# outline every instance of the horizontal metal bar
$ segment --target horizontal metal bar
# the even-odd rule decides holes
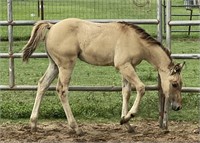
[[[12,55],[7,54],[9,53],[0,53],[0,58],[9,58],[13,57],[14,58],[22,58],[22,53],[15,53]],[[31,58],[47,58],[47,54],[45,53],[33,53],[31,56]]]
[[[171,54],[172,58],[177,59],[200,59],[200,54],[172,54],[172,56]]]
[[[34,21],[24,20],[25,21],[17,20],[19,21],[14,21],[10,22],[6,21],[0,21],[0,26],[6,26],[10,25],[17,26],[29,26],[33,25],[38,21]],[[59,22],[57,21],[49,21],[53,23]]]
[[[133,19],[135,20],[129,19],[86,19],[89,21],[100,23],[106,23],[113,22],[124,21],[129,23],[140,24],[157,24],[160,22],[156,19]],[[26,26],[33,25],[38,21],[27,21],[29,20],[24,21],[18,20],[19,21],[14,21],[10,22],[6,21],[0,21],[0,25],[3,26],[13,25],[14,26]],[[55,24],[56,23],[60,21],[61,20],[46,20],[44,21],[48,21]]]
[[[170,32],[188,32],[189,30],[173,30]],[[190,30],[191,33],[192,32],[199,32],[200,34],[200,30]]]
[[[190,14],[173,14],[170,16],[190,16]],[[192,16],[200,16],[200,14],[192,14]]]
[[[192,25],[190,26],[195,25],[200,25],[200,20],[190,20],[192,21],[188,20],[181,20],[179,21],[170,21],[169,24],[171,26],[189,26]]]
[[[118,86],[70,86],[69,89],[69,91],[93,91],[97,92],[97,91],[114,92],[118,92],[122,90],[122,87]],[[33,85],[17,85],[13,87],[12,88],[7,85],[0,85],[0,90],[5,91],[12,90],[10,91],[19,90],[37,90],[37,86]],[[200,87],[183,87],[182,90],[182,92],[200,92]],[[158,86],[156,85],[149,85],[145,87],[145,90],[148,91],[153,91],[158,90]],[[50,85],[49,90],[53,91],[57,88],[55,86],[51,86]],[[135,91],[135,88],[132,88],[132,91]]]
[[[200,54],[172,54],[172,58],[177,59],[200,59]],[[0,58],[9,58],[11,57],[16,58],[20,58],[22,57],[22,53],[16,53],[12,55],[10,55],[7,53],[0,53]],[[33,53],[31,57],[32,58],[47,58],[47,54],[45,53]]]
[[[100,23],[116,22],[123,21],[130,23],[139,24],[157,24],[160,22],[156,19],[132,19],[134,20],[130,19],[90,19],[89,21]]]
[[[122,89],[121,87],[117,86],[70,86],[69,89],[69,91],[109,91],[107,92],[121,91]],[[37,86],[35,85],[17,85],[13,87],[12,88],[7,85],[0,85],[0,90],[37,90]],[[149,86],[146,86],[145,89],[148,90],[157,90],[157,86],[153,85]],[[49,90],[56,90],[56,87],[55,86],[51,86],[50,85]],[[132,88],[133,91],[135,91],[135,88]]]
[[[200,93],[200,87],[183,87],[181,91],[184,92],[193,92]]]
[[[193,8],[197,7],[200,7],[200,5],[190,5],[184,4],[186,5],[171,5],[171,7],[195,7]]]

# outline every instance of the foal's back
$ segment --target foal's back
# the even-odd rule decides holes
[[[141,50],[133,50],[141,47],[140,42],[138,42],[139,38],[137,34],[129,27],[121,23],[95,23],[83,20],[72,18],[74,19],[67,19],[60,22],[54,25],[48,33],[48,37],[46,41],[47,49],[48,53],[58,62],[59,62],[67,58],[77,58],[77,57],[86,62],[95,65],[99,65],[103,66],[108,65],[115,65],[115,62],[120,60],[120,62],[126,62],[126,60],[130,60],[136,56],[140,55],[142,53]],[[63,58],[61,59],[58,58]]]

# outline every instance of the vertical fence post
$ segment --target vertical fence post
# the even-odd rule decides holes
[[[193,9],[190,9],[190,20],[192,20],[193,13]],[[191,25],[189,25],[188,31],[188,35],[190,35],[191,29]]]
[[[171,27],[169,23],[170,23],[171,19],[171,0],[167,0],[166,3],[166,45],[169,50],[171,50]]]
[[[163,16],[164,16],[163,20],[164,24],[163,23],[164,27],[164,33],[166,33],[166,0],[164,0],[163,3]]]
[[[13,50],[13,24],[12,26],[13,19],[12,4],[12,0],[7,0],[7,19],[9,24],[8,27],[8,37],[9,43],[8,52],[10,57],[9,60],[9,86],[12,87],[15,85],[15,80],[14,69],[14,65]]]
[[[44,20],[44,0],[41,0],[41,20]]]
[[[171,26],[169,24],[171,20],[171,0],[167,0],[166,9],[166,46],[170,51],[171,49]],[[160,128],[163,128],[163,118],[164,114],[165,102],[165,95],[164,95],[161,87],[161,83],[159,83],[159,124]],[[160,76],[159,79],[160,81]]]
[[[38,0],[37,5],[38,17],[40,17],[40,0]]]
[[[161,83],[161,79],[159,73],[158,75],[158,88],[159,104],[158,102],[159,106],[159,125],[161,129],[163,124],[164,106],[164,98],[165,98],[162,90]],[[162,1],[158,0],[157,1],[157,18],[159,22],[157,28],[157,40],[160,42],[162,42]]]
[[[44,20],[44,0],[38,0],[37,5],[38,17],[39,17],[42,19],[40,20]]]
[[[162,33],[163,35],[162,30],[162,22],[163,24],[162,19],[162,1],[161,0],[157,0],[157,18],[158,22],[157,31],[157,40],[160,42],[162,42]]]

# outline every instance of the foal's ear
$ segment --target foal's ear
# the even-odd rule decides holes
[[[182,63],[177,63],[171,70],[171,75],[176,74],[176,73],[180,74],[180,71],[181,73],[183,66],[184,68],[185,62],[185,61]]]

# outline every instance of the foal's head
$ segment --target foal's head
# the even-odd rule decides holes
[[[169,100],[170,100],[172,107],[173,110],[177,111],[181,109],[182,107],[182,99],[181,95],[182,83],[181,71],[185,63],[185,62],[182,64],[179,63],[174,65],[170,67],[170,72],[167,77],[165,82],[164,83],[166,88],[164,89],[168,89]]]

